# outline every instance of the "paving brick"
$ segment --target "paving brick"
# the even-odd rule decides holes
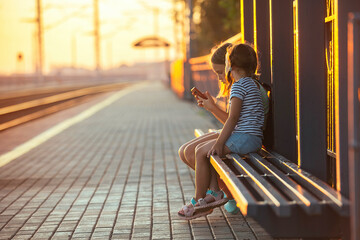
[[[172,92],[156,81],[122,98],[83,121],[67,129],[41,145],[8,164],[0,168],[0,239],[6,239],[12,236],[16,239],[86,239],[90,238],[97,239],[171,239],[233,239],[271,239],[253,220],[244,218],[241,214],[235,215],[227,214],[223,208],[216,209],[211,215],[188,222],[178,218],[177,211],[194,195],[194,172],[179,160],[177,151],[180,145],[193,138],[193,128],[215,128],[216,126],[193,104],[177,99]],[[46,118],[28,123],[28,127],[21,126],[23,135],[29,133],[39,122],[54,121],[54,115]],[[6,133],[7,139],[13,135]],[[57,116],[68,116],[64,113]],[[8,131],[19,131],[15,128]]]

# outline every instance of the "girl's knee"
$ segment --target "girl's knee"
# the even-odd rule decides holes
[[[208,149],[206,147],[202,146],[197,146],[195,149],[195,154],[197,161],[205,158],[208,152]]]
[[[191,145],[187,145],[186,147],[185,145],[183,152],[186,157],[190,155],[193,155],[194,153],[194,149]]]
[[[184,151],[187,145],[186,143],[184,144],[178,149],[178,153],[180,157],[184,156]]]
[[[186,160],[189,162],[193,162],[193,161],[195,158],[194,154],[195,154],[194,148],[191,146],[189,145],[185,147],[183,152]]]
[[[181,146],[178,151],[179,156],[182,161],[186,162],[186,159],[184,151],[186,147],[186,144],[185,144]]]

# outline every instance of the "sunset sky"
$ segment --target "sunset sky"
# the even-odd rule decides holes
[[[174,42],[174,25],[172,17],[173,0],[99,0],[99,12],[101,23],[100,31],[102,36],[101,47],[101,66],[105,69],[123,64],[131,64],[135,62],[159,60],[164,59],[164,51],[151,49],[139,50],[131,47],[132,43],[142,37],[152,35],[154,31],[154,16],[151,7],[158,7],[160,11],[158,20],[159,24],[159,35],[172,43]],[[71,66],[75,60],[76,67],[94,68],[95,63],[94,56],[93,17],[93,0],[41,0],[43,8],[44,50],[45,72],[49,72],[53,67],[62,66]],[[36,27],[34,20],[36,16],[36,0],[0,0],[0,74],[11,74],[16,72],[25,73],[31,73],[35,71]],[[24,60],[17,62],[17,56],[21,52]],[[173,56],[173,50],[170,55]]]

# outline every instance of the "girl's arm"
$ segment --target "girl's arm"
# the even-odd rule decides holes
[[[229,115],[219,136],[213,147],[212,147],[208,153],[208,157],[211,155],[216,153],[220,156],[222,156],[224,145],[226,141],[230,136],[235,127],[240,115],[241,110],[242,106],[242,101],[240,98],[234,97],[231,99],[231,103]]]
[[[225,123],[227,118],[228,118],[229,114],[218,107],[215,102],[212,96],[206,90],[205,94],[207,97],[207,99],[204,99],[200,97],[197,97],[199,106],[204,108],[210,112],[223,124]]]

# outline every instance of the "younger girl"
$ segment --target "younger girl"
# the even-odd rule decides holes
[[[178,212],[179,216],[185,219],[191,219],[206,215],[212,212],[212,208],[219,206],[226,203],[223,193],[218,187],[215,170],[212,167],[209,160],[210,155],[216,154],[221,157],[232,152],[242,154],[258,151],[262,145],[262,130],[264,122],[264,111],[260,93],[257,85],[254,80],[257,67],[257,56],[253,48],[246,44],[239,44],[228,47],[227,51],[227,66],[224,74],[216,65],[212,64],[214,71],[218,73],[219,79],[225,86],[220,95],[226,96],[230,95],[229,113],[225,112],[216,106],[212,97],[206,92],[208,99],[198,98],[198,104],[211,112],[222,122],[224,122],[224,127],[219,134],[206,134],[199,140],[204,142],[195,146],[195,158],[189,163],[195,163],[195,183],[196,187],[195,198]],[[206,194],[208,189],[213,190],[211,194]]]

